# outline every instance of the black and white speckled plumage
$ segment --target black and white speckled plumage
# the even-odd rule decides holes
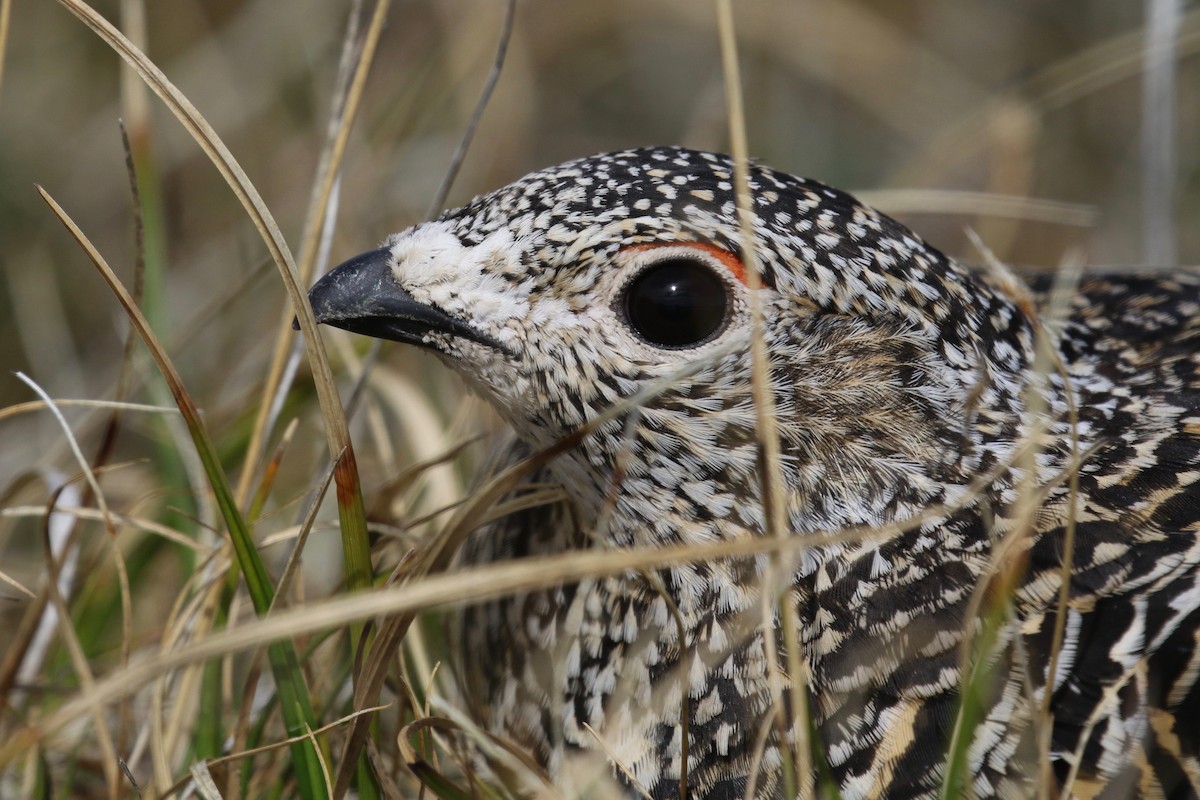
[[[962,268],[896,222],[821,184],[754,168],[754,247],[767,285],[761,294],[781,448],[786,517],[792,535],[810,537],[781,601],[796,607],[821,758],[844,798],[935,796],[959,706],[959,658],[973,593],[992,568],[996,543],[1013,533],[1019,577],[993,659],[984,717],[969,737],[968,776],[977,797],[1025,797],[1035,790],[1037,706],[1046,687],[1072,467],[1068,401],[1077,404],[1080,453],[1076,541],[1064,646],[1051,684],[1053,795],[1068,781],[1074,796],[1197,797],[1200,793],[1200,290],[1197,274],[1085,278],[1057,337],[1064,373],[1033,370],[1035,329],[1023,291]],[[379,257],[407,299],[479,334],[471,339],[424,322],[405,336],[436,351],[497,407],[518,436],[506,459],[552,443],[614,403],[698,358],[709,362],[628,418],[608,424],[532,478],[562,484],[570,502],[500,521],[472,537],[463,559],[477,563],[585,547],[636,547],[764,535],[759,448],[748,355],[749,291],[736,270],[742,242],[734,211],[732,164],[724,155],[657,147],[597,156],[544,170],[389,239]],[[780,797],[788,735],[774,728],[766,651],[760,592],[767,561],[762,557],[675,567],[656,574],[594,580],[469,608],[463,618],[464,673],[485,727],[525,746],[557,776],[569,775],[574,757],[600,751],[588,724],[640,787],[656,798],[677,797],[681,770],[681,708],[689,697],[689,798],[742,798],[757,763],[756,796]],[[730,301],[727,323],[713,339],[683,350],[655,347],[630,330],[617,297],[648,262],[670,256],[701,259],[722,276]],[[907,531],[858,541],[833,538],[844,528],[915,520]],[[1021,491],[1032,484],[1043,495],[1029,536],[1019,535]],[[1031,436],[1040,444],[1032,466],[1019,453]],[[318,317],[339,324],[338,310],[320,302]],[[981,476],[993,476],[976,495],[968,491]]]

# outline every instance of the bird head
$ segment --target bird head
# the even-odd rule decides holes
[[[538,172],[386,240],[382,247],[350,260],[323,277],[309,293],[318,322],[429,348],[465,377],[531,445],[539,448],[571,432],[623,399],[693,364],[692,371],[642,404],[632,425],[616,420],[593,433],[563,463],[564,482],[583,506],[597,506],[620,463],[624,495],[641,497],[642,512],[666,501],[666,512],[704,521],[705,537],[731,515],[730,491],[757,496],[758,448],[750,366],[751,302],[744,240],[736,212],[733,162],[725,156],[676,148],[648,148],[594,156]],[[750,175],[753,216],[751,242],[762,279],[760,300],[793,525],[811,527],[877,521],[894,515],[901,504],[935,496],[939,485],[970,473],[978,457],[962,440],[969,405],[1000,410],[1013,402],[1014,382],[1029,354],[1028,323],[1021,311],[896,222],[825,186],[755,166]],[[759,527],[759,511],[741,511],[734,527]]]

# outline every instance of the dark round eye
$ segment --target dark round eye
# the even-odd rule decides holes
[[[728,310],[729,298],[725,284],[709,265],[699,260],[684,258],[671,258],[655,262],[635,277],[624,291],[624,311],[629,324],[638,335],[650,344],[665,348],[687,348],[701,343],[715,335],[722,327]]]

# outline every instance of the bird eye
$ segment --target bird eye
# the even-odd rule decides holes
[[[623,303],[625,316],[633,330],[648,343],[662,348],[686,348],[700,344],[711,338],[723,327],[729,304],[729,296],[725,284],[709,265],[699,260],[687,258],[668,258],[654,262],[634,278],[625,289]]]

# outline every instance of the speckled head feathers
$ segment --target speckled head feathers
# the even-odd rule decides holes
[[[598,155],[542,170],[427,223],[391,237],[386,243],[395,280],[415,298],[469,324],[507,349],[507,355],[449,336],[429,335],[427,343],[452,356],[469,377],[503,407],[510,404],[524,413],[544,405],[530,394],[554,395],[552,365],[571,365],[559,375],[582,375],[590,386],[606,378],[616,391],[604,398],[572,397],[560,419],[539,418],[535,425],[559,432],[587,416],[578,406],[627,394],[636,380],[663,375],[722,341],[747,333],[746,291],[741,265],[741,234],[736,220],[732,160],[718,154],[662,147]],[[838,316],[925,341],[941,363],[965,384],[978,380],[980,340],[989,342],[990,368],[1017,371],[1028,345],[1026,321],[1017,308],[973,279],[901,225],[832,188],[756,166],[750,174],[755,216],[755,245],[769,306],[779,311],[767,321],[792,326],[796,317]],[[729,321],[719,335],[694,348],[657,348],[629,330],[620,295],[647,263],[682,253],[659,249],[672,244],[691,248],[690,255],[708,262],[729,290]],[[1001,339],[1012,342],[1008,348],[994,346]]]

